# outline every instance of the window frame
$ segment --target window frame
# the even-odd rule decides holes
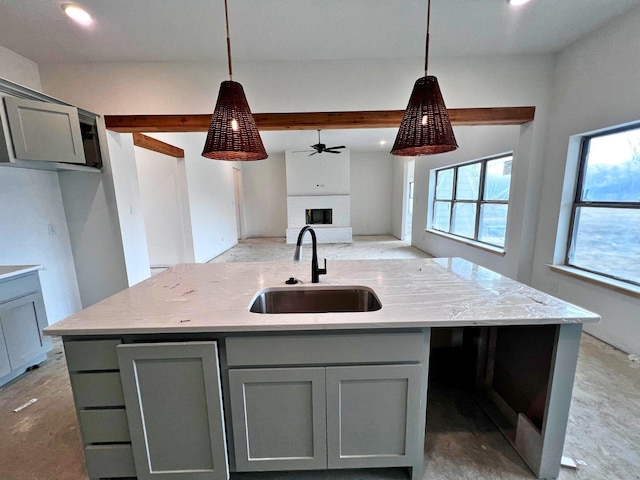
[[[486,180],[486,169],[487,163],[493,160],[510,157],[513,163],[513,152],[502,153],[462,163],[434,169],[434,185],[431,209],[431,221],[430,229],[436,232],[456,237],[465,241],[474,242],[504,251],[506,246],[508,221],[505,224],[505,240],[503,245],[498,245],[484,241],[478,239],[480,231],[480,214],[483,205],[506,205],[508,210],[511,197],[511,183],[509,186],[509,194],[507,200],[485,200]],[[480,172],[477,199],[473,200],[464,199],[456,200],[457,190],[458,169],[475,164],[480,164]],[[473,237],[468,237],[451,232],[454,207],[457,204],[475,204],[475,212],[474,233]],[[438,177],[439,171],[453,170],[452,189],[452,194],[450,200],[437,199]],[[435,209],[438,202],[449,203],[449,229],[447,231],[434,227]]]
[[[594,134],[582,136],[580,143],[579,163],[576,184],[573,199],[564,259],[564,264],[568,267],[573,268],[636,286],[640,286],[640,283],[627,279],[600,271],[587,268],[570,262],[570,257],[572,253],[572,246],[577,235],[576,224],[576,220],[577,212],[580,207],[587,208],[609,208],[636,209],[640,210],[640,202],[587,201],[582,199],[583,189],[586,176],[589,142],[593,139],[627,131],[640,129],[640,124],[635,124],[622,127],[608,129]]]

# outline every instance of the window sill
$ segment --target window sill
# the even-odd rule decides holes
[[[432,234],[441,237],[472,247],[491,253],[502,256],[506,253],[504,249],[479,242],[461,237],[445,233],[431,229],[426,229],[425,231],[430,234]]]
[[[557,273],[575,278],[600,287],[614,291],[621,294],[636,298],[640,298],[640,287],[635,286],[628,283],[602,276],[594,273],[588,272],[572,267],[564,265],[558,265],[546,264],[553,271]]]

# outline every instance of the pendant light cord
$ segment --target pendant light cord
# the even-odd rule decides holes
[[[231,46],[229,28],[229,22],[228,9],[227,0],[224,0],[225,11],[226,31],[227,50],[229,77],[232,81],[232,69],[231,50]]]
[[[430,29],[430,16],[431,4],[431,0],[428,0],[427,19],[427,30],[426,37],[425,60],[425,77],[427,76],[428,64],[429,45]]]

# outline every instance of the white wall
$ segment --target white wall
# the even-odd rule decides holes
[[[207,159],[201,156],[206,137],[206,133],[175,133],[173,134],[152,134],[153,137],[170,144],[183,149],[185,153],[184,162],[188,199],[188,207],[191,238],[186,237],[187,243],[192,242],[193,248],[193,261],[202,263],[208,261],[237,244],[237,232],[234,187],[233,168],[236,162],[219,161]]]
[[[134,285],[150,276],[150,265],[144,220],[141,202],[138,176],[135,159],[135,151],[132,134],[124,134],[108,131],[106,135],[110,168],[113,178],[114,195],[116,199],[116,203],[123,253],[125,261],[128,286]]]
[[[166,267],[192,260],[193,255],[191,242],[187,244],[185,226],[183,215],[183,202],[188,203],[188,198],[181,198],[186,191],[184,176],[179,170],[184,170],[184,159],[179,159],[135,146],[135,162],[138,174],[142,214],[144,220],[150,267]]]
[[[346,149],[337,154],[323,154],[309,155],[309,153],[298,153],[287,151],[285,155],[286,161],[286,187],[288,196],[331,195],[342,195],[350,193],[350,151]]]
[[[393,198],[393,158],[388,152],[351,152],[351,226],[353,230],[353,235],[387,235],[391,234]],[[398,214],[402,213],[400,208]]]
[[[42,265],[43,269],[40,273],[44,299],[49,323],[54,323],[78,311],[81,306],[69,237],[58,176],[56,172],[30,170],[8,167],[0,167],[0,201],[4,207],[0,209],[0,265]]]
[[[566,215],[561,215],[560,209],[566,197],[571,195],[575,181],[577,160],[574,155],[568,156],[568,145],[570,136],[625,123],[640,120],[640,65],[637,60],[637,52],[640,45],[640,9],[636,9],[564,50],[558,57],[558,67],[553,90],[553,108],[550,113],[548,140],[546,146],[544,168],[544,181],[540,203],[540,214],[538,219],[532,285],[548,292],[557,288],[555,295],[596,312],[602,316],[602,323],[586,326],[585,330],[628,352],[640,353],[640,300],[575,279],[552,273],[546,265],[561,257],[566,240]]]
[[[38,65],[34,62],[4,47],[0,46],[0,77],[7,79],[13,82],[35,90],[41,92],[42,88]]]
[[[243,213],[244,221],[243,230],[245,238],[258,237],[285,237],[287,225],[287,198],[286,171],[285,154],[274,154],[270,153],[268,159],[262,161],[248,162],[241,162],[243,198]]]

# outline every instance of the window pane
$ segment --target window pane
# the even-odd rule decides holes
[[[627,209],[580,207],[576,209],[576,216],[574,224],[574,236],[570,250],[569,263],[576,266],[640,284],[640,209]]]
[[[435,204],[433,219],[432,224],[432,228],[446,232],[450,231],[449,230],[450,216],[450,210],[451,206],[450,202],[444,202],[436,201]]]
[[[457,169],[456,200],[477,200],[478,197],[480,173],[481,163],[475,163],[473,164],[460,167]]]
[[[508,200],[509,196],[511,176],[512,156],[487,161],[486,166],[484,196],[484,200]]]
[[[640,128],[592,138],[588,142],[585,173],[581,195],[581,199],[585,201],[640,202]]]
[[[452,200],[453,184],[453,169],[448,169],[446,170],[442,170],[437,172],[436,184],[436,198],[444,200]]]
[[[474,237],[476,210],[476,203],[455,203],[453,211],[452,226],[451,233],[473,239]]]
[[[479,227],[478,240],[493,245],[504,247],[506,230],[508,205],[504,204],[482,204],[480,212],[480,222]]]

